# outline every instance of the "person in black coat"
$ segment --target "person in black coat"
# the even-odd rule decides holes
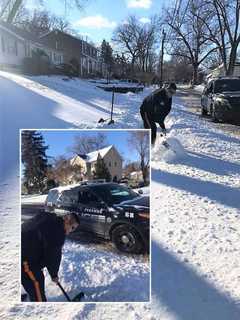
[[[140,108],[140,113],[144,124],[144,128],[151,129],[151,142],[153,146],[155,144],[157,129],[156,123],[158,123],[165,134],[166,134],[166,130],[165,126],[164,121],[166,117],[169,113],[171,109],[172,103],[172,97],[176,92],[177,88],[175,83],[170,83],[166,88],[158,89],[145,98]]]
[[[61,260],[62,252],[62,247],[63,247],[66,235],[75,230],[79,224],[79,219],[77,215],[73,213],[70,213],[62,217],[57,216],[53,213],[46,212],[36,215],[31,219],[23,223],[21,237],[21,256],[22,262],[21,279],[23,287],[30,297],[30,301],[40,302],[43,301],[47,301],[45,293],[44,276],[42,269],[46,267],[52,279],[56,284],[58,281],[58,272]]]

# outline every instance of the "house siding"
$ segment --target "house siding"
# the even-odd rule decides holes
[[[0,46],[0,64],[1,66],[8,65],[14,67],[20,67],[22,63],[22,61],[25,56],[25,50],[26,52],[24,40],[21,40],[15,37],[15,36],[0,28],[0,37],[1,41]]]
[[[116,175],[117,180],[119,181],[122,177],[122,161],[121,157],[115,148],[114,147],[109,150],[109,152],[105,155],[104,160],[104,161],[106,165],[107,166],[113,180]],[[116,166],[115,164],[116,162]]]
[[[0,25],[0,67],[3,69],[10,69],[15,68],[20,70],[22,66],[24,58],[32,56],[32,51],[43,50],[48,56],[52,64],[60,64],[63,60],[63,55],[60,51],[49,48],[40,43],[32,41],[16,34],[10,30]]]
[[[122,171],[123,173],[122,166],[122,159],[120,155],[117,150],[113,147],[104,155],[103,159],[111,175],[112,181],[116,176],[116,180],[119,181],[122,177]],[[82,171],[86,176],[87,179],[93,179],[93,173],[95,170],[95,168],[97,161],[90,162],[87,162],[79,156],[75,156],[74,158],[69,161],[72,166],[76,164],[81,166],[82,167]]]
[[[100,60],[99,50],[89,43],[81,39],[79,39],[68,34],[58,30],[54,30],[45,35],[41,36],[41,41],[51,48],[61,50],[63,53],[63,63],[69,63],[73,59],[77,60],[79,64],[79,75],[84,77],[88,77],[92,75],[102,74],[104,77],[107,73],[107,68],[105,64]]]

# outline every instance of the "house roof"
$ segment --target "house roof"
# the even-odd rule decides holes
[[[23,39],[29,40],[31,41],[40,43],[39,39],[34,34],[27,31],[19,28],[11,24],[1,20],[0,22],[0,26],[1,26],[9,31],[15,35]]]
[[[0,20],[0,28],[1,28],[16,36],[18,38],[19,38],[23,40],[27,40],[50,49],[49,45],[46,45],[42,39],[38,37],[34,34],[26,30],[24,30],[13,25],[7,22]],[[57,51],[61,51],[56,49],[54,50]],[[50,48],[52,49],[54,49],[55,48]]]
[[[85,155],[78,154],[78,156],[85,160],[85,161],[89,163],[97,161],[98,155],[99,153],[102,158],[109,152],[109,151],[113,146],[114,145],[110,145],[110,146],[103,148],[93,152],[91,152]]]

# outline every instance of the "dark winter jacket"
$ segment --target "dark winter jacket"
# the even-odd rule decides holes
[[[57,216],[52,213],[45,212],[37,215],[31,219],[22,224],[21,247],[22,261],[28,261],[29,265],[35,268],[40,268],[47,267],[48,270],[52,278],[57,277],[60,264],[61,261],[62,249],[65,239],[64,222],[62,218]]]
[[[172,98],[169,98],[165,89],[164,88],[160,90],[156,92],[156,91],[151,94],[144,99],[142,104],[140,108],[142,112],[148,113],[147,114],[147,115],[150,121],[153,121],[159,123],[162,128],[165,129],[164,120],[165,118],[169,113],[171,109],[172,103]]]

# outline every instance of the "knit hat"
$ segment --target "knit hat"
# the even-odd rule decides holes
[[[173,81],[172,83],[169,83],[168,87],[167,85],[167,89],[171,89],[176,91],[177,89],[177,87],[175,83]]]

